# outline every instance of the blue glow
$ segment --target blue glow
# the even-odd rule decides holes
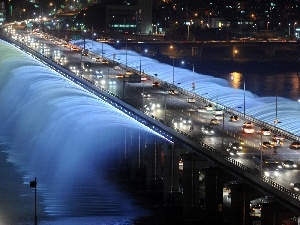
[[[39,190],[43,195],[46,207],[44,211],[52,215],[68,215],[68,210],[73,207],[73,200],[80,197],[78,193],[82,193],[78,188],[85,188],[86,182],[91,187],[100,188],[97,192],[98,198],[109,202],[109,191],[117,188],[107,182],[105,187],[100,187],[105,182],[101,182],[103,174],[99,169],[99,165],[103,166],[115,159],[118,152],[123,151],[129,140],[125,143],[125,136],[132,139],[134,143],[138,143],[137,136],[147,137],[159,140],[163,140],[160,135],[87,91],[19,50],[1,41],[0,46],[1,51],[0,62],[1,71],[0,82],[0,142],[8,146],[8,161],[13,163],[25,173],[24,182],[27,183],[36,176],[38,180]],[[122,210],[135,211],[125,207],[131,207],[120,200],[119,203],[111,203],[112,211]],[[86,212],[82,209],[77,214],[98,214],[98,212]],[[91,200],[87,204],[99,206]],[[82,186],[72,184],[81,182]],[[94,195],[93,201],[98,201]],[[109,207],[106,212],[110,213]],[[127,151],[132,150],[128,147]]]
[[[242,112],[244,111],[244,93],[245,95],[245,109],[246,114],[267,123],[274,125],[274,121],[276,117],[276,96],[264,97],[260,97],[246,90],[232,88],[226,80],[208,75],[193,73],[191,70],[175,67],[174,72],[174,84],[179,87],[199,95],[203,95],[210,100]],[[173,82],[173,67],[174,66],[158,62],[157,60],[142,56],[135,52],[127,50],[127,66],[139,70],[141,62],[143,72],[153,76],[157,73],[157,78],[172,84]],[[277,97],[277,118],[280,122],[277,127],[298,136],[300,135],[300,119],[299,115],[300,109],[300,103],[283,97]],[[103,48],[104,56],[112,60],[115,53],[115,61],[126,65],[126,49],[118,50],[107,44],[103,43]],[[94,42],[92,44],[91,40],[86,40],[86,48],[97,53],[97,50],[102,49],[102,43]],[[74,44],[83,46],[83,40],[78,40],[73,42]],[[192,79],[196,84],[196,88],[192,92]]]

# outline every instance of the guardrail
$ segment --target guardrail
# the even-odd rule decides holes
[[[220,167],[240,178],[248,184],[269,194],[276,196],[279,201],[291,207],[299,213],[300,207],[300,196],[292,191],[273,181],[271,178],[264,176],[230,157],[224,154],[186,133],[178,129],[169,127],[164,121],[152,115],[149,116],[144,113],[143,109],[137,109],[136,106],[124,102],[120,97],[105,89],[96,87],[88,81],[82,78],[77,76],[66,68],[60,65],[56,64],[56,62],[51,59],[28,47],[22,43],[5,36],[1,35],[3,39],[26,51],[32,55],[44,61],[44,63],[57,71],[62,75],[84,88],[96,96],[105,101],[114,107],[117,108],[129,116],[153,130],[160,134],[170,143],[174,143],[175,139],[179,140],[184,145],[188,146],[194,152],[205,158],[207,160],[216,164]],[[174,88],[186,95],[191,93],[171,85],[170,87]],[[198,101],[208,101],[210,100],[197,95],[196,97]],[[229,113],[230,109],[226,109],[227,111]],[[235,111],[234,113],[239,113]]]

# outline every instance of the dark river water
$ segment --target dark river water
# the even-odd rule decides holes
[[[276,96],[276,91],[278,96],[288,98],[294,100],[300,99],[300,62],[245,62],[223,61],[215,61],[197,60],[190,63],[194,63],[196,72],[221,78],[223,78],[229,81],[234,88],[243,88],[243,82],[245,81],[246,90],[247,90],[261,97],[272,96]],[[239,78],[235,82],[234,76]]]

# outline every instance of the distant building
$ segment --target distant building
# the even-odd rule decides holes
[[[152,8],[153,10],[152,4],[152,0],[139,0],[138,2],[139,8],[140,26],[140,33],[143,34],[151,34],[152,32]]]
[[[2,25],[6,20],[6,11],[4,2],[0,2],[0,25]]]
[[[114,31],[124,33],[138,33],[138,26],[139,22],[138,11],[139,10],[138,6],[134,6],[114,5],[107,5],[106,10],[106,15],[107,27],[110,31]]]

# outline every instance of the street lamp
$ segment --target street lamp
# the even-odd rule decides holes
[[[194,68],[194,64],[192,63],[186,63],[192,65],[193,76],[192,79],[192,89],[195,90],[195,86],[194,77],[194,71],[195,73]],[[186,62],[182,61],[182,65],[183,64]]]
[[[296,26],[297,22],[294,22],[294,37],[296,33]]]
[[[288,33],[290,37],[290,26],[291,24],[289,22],[288,26],[289,24],[289,30]]]
[[[93,49],[93,40],[94,38],[93,37],[96,36],[96,33],[92,33],[92,47]]]
[[[192,19],[191,21],[186,23],[188,26],[188,35],[187,40],[189,43],[190,37],[190,26],[192,23]]]
[[[271,22],[267,22],[267,32],[269,29],[269,23]]]
[[[159,23],[158,23],[154,25],[156,29],[155,35],[156,34],[157,36],[158,32],[158,29]]]

